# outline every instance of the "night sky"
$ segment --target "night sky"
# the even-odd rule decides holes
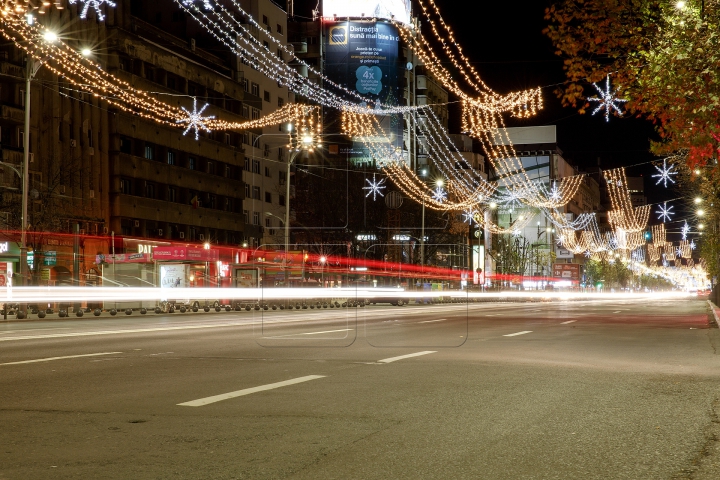
[[[454,0],[436,0],[445,20],[453,29],[459,42],[486,84],[501,94],[538,86],[543,87],[544,109],[537,117],[520,121],[507,118],[508,126],[557,125],[558,144],[566,159],[581,168],[596,165],[599,157],[603,168],[634,165],[655,159],[649,151],[650,140],[656,138],[654,125],[643,119],[611,117],[608,123],[600,112],[595,117],[588,113],[581,115],[571,108],[563,108],[554,90],[556,85],[565,81],[561,57],[556,56],[550,40],[541,33],[547,22],[544,18],[544,9],[553,2],[549,0],[533,0],[458,2]],[[650,202],[655,202],[675,196],[673,192],[654,186],[654,181],[646,179],[646,193]],[[296,0],[295,16],[310,16],[318,0]],[[652,166],[646,165],[627,169],[628,176],[649,175],[656,171]],[[459,115],[455,114],[451,126],[451,133],[459,133]],[[591,83],[586,90],[588,97],[598,94]],[[473,8],[459,7],[461,3]]]

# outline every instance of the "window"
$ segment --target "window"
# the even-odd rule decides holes
[[[250,158],[246,156],[244,159],[244,170],[246,171],[250,171]]]
[[[271,178],[272,177],[270,169],[266,166],[264,170],[265,170],[265,177]]]
[[[210,174],[215,174],[215,164],[212,162],[208,161],[207,164],[207,173]]]
[[[277,55],[280,60],[284,59],[283,58],[283,53],[281,49],[279,47],[277,50]]]
[[[194,158],[193,157],[189,157],[188,160],[188,169],[193,170],[197,169],[196,168],[196,162]]]
[[[176,160],[175,159],[175,153],[171,151],[168,151],[167,154],[167,164],[170,165],[175,165]]]
[[[154,146],[150,144],[146,144],[144,151],[144,157],[151,160],[154,159]]]
[[[285,152],[283,147],[280,147],[278,150],[278,161],[283,162],[285,161]]]
[[[272,219],[268,218],[266,218],[265,221],[265,225],[267,228],[271,228],[272,226]]]
[[[146,183],[145,190],[145,196],[148,198],[155,198],[155,185],[151,183]]]
[[[177,191],[175,187],[168,187],[168,191],[167,200],[170,202],[176,202],[177,195]]]
[[[285,196],[283,195],[279,195],[279,204],[280,206],[284,206],[286,205],[285,200]]]
[[[121,137],[120,140],[120,149],[121,153],[130,154],[132,154],[132,143],[131,139],[125,137]]]
[[[283,28],[282,25],[278,24],[276,26],[276,32],[280,34],[284,33],[283,32]]]
[[[249,82],[247,78],[243,78],[241,84],[242,82],[242,84],[244,91],[249,93]]]
[[[263,15],[262,18],[263,24],[267,25],[269,24],[268,19],[269,18],[265,15]]]
[[[256,108],[251,108],[251,116],[252,120],[258,120],[260,117],[260,110]]]
[[[260,161],[258,160],[252,160],[252,172],[256,174],[260,174]]]
[[[94,147],[93,138],[93,134],[92,129],[88,129],[87,135],[88,141],[88,147]]]
[[[260,216],[259,212],[255,212],[257,211],[253,212],[253,225],[260,225]]]
[[[120,190],[122,194],[131,195],[132,195],[132,180],[126,179],[121,179],[120,182]]]
[[[249,118],[250,116],[250,109],[248,105],[244,104],[242,106],[242,116],[246,118]],[[247,143],[246,141],[245,143]]]
[[[279,174],[279,181],[280,185],[284,185],[286,181],[287,177],[287,173],[283,171],[280,171]]]
[[[260,188],[258,187],[252,187],[252,198],[255,200],[260,200]]]
[[[263,154],[266,158],[270,156],[270,147],[268,144],[264,144]]]
[[[264,91],[264,101],[269,102],[271,101],[271,97],[270,92],[266,91]]]
[[[214,209],[218,208],[217,207],[217,196],[215,195],[209,194],[208,196],[208,200],[209,208]]]
[[[259,97],[259,84],[252,82],[251,85],[251,90],[252,95]]]
[[[231,176],[231,167],[227,165],[226,165],[224,169],[224,175],[226,178],[230,178]]]
[[[244,219],[244,223],[246,224],[249,224],[249,211],[247,210],[243,210]]]
[[[272,203],[272,196],[271,192],[265,192],[265,202],[268,203]]]
[[[285,103],[285,101],[282,97],[278,96],[278,107],[283,107]]]
[[[250,185],[246,183],[245,186],[245,198],[250,198]]]

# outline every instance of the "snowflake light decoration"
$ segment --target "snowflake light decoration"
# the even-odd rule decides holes
[[[681,228],[682,240],[687,240],[687,236],[690,231],[690,227],[686,220],[684,224]]]
[[[434,189],[433,199],[441,203],[447,200],[447,195],[446,191],[441,187],[443,186],[437,186],[435,190]]]
[[[678,172],[674,171],[675,165],[673,164],[667,165],[667,161],[663,159],[663,167],[653,166],[658,170],[658,174],[651,175],[652,178],[658,177],[657,186],[662,182],[665,188],[666,187],[668,181],[673,184],[677,183],[671,177],[678,174]]]
[[[559,189],[556,182],[553,182],[552,189],[551,187],[549,198],[553,201],[557,202],[561,200],[562,194]]]
[[[668,207],[667,202],[664,202],[663,206],[659,206],[657,211],[654,213],[658,214],[658,219],[663,221],[663,222],[671,220],[671,216],[675,214],[675,212],[672,212],[673,206]]]
[[[80,14],[80,18],[85,19],[91,6],[95,11],[99,21],[103,21],[105,17],[101,9],[102,4],[106,4],[110,7],[116,7],[116,5],[113,1],[109,0],[70,0],[69,4],[73,5],[79,3],[83,5]]]
[[[462,213],[463,218],[463,222],[468,224],[471,225],[475,222],[475,216],[478,212],[475,210],[467,210]]]
[[[202,1],[204,7],[208,10],[212,10],[212,5],[210,0],[199,0],[197,1]],[[195,4],[195,0],[182,0],[183,5],[187,7],[196,5]]]
[[[512,236],[517,237],[519,237],[522,233],[520,229],[514,229],[512,232]]]
[[[592,252],[590,250],[586,250],[584,253],[584,255],[586,258],[590,258],[592,256]]]
[[[693,241],[695,240],[691,240],[690,244],[689,245],[689,246],[691,250],[695,250],[697,246],[695,242]]]
[[[368,186],[362,188],[369,191],[366,195],[366,198],[373,194],[373,200],[375,201],[378,195],[384,198],[384,194],[380,191],[386,188],[383,184],[386,180],[386,178],[383,178],[379,181],[376,180],[376,176],[377,175],[373,174],[373,180],[365,179],[368,184]]]
[[[586,100],[599,103],[598,107],[591,113],[594,115],[604,108],[605,110],[605,118],[609,123],[609,113],[613,110],[617,111],[618,116],[622,116],[622,112],[616,104],[627,102],[627,99],[621,99],[616,96],[617,90],[611,92],[610,85],[610,76],[607,74],[605,92],[595,83],[593,84],[597,91],[600,93],[601,97],[591,97]]]
[[[202,117],[202,112],[209,106],[206,103],[198,112],[197,107],[197,99],[193,98],[193,111],[191,112],[182,106],[181,108],[189,117],[180,120],[177,120],[176,123],[187,123],[187,127],[183,133],[185,136],[189,131],[194,129],[195,133],[195,139],[199,140],[199,130],[203,130],[209,133],[212,131],[206,125],[207,120],[216,118],[213,116]]]
[[[675,251],[675,256],[679,258],[682,257],[682,247],[677,247]]]

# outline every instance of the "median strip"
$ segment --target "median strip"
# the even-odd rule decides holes
[[[326,377],[319,375],[311,375],[293,379],[241,390],[213,396],[178,404],[176,405],[180,406],[199,407],[225,400],[260,392],[305,382]]]
[[[414,357],[430,354],[434,353],[438,353],[435,351],[422,351],[424,352],[420,352],[389,358],[380,360],[379,359],[377,363],[391,363],[396,361]]]
[[[39,359],[30,360],[14,362],[1,363],[0,365],[13,365],[35,363],[52,361],[56,360],[60,360],[78,358],[100,356],[118,354],[124,353],[122,352],[104,352],[102,353],[98,353],[77,355],[56,357],[52,357]]]

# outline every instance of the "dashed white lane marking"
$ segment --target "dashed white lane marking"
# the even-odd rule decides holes
[[[98,353],[77,355],[56,357],[51,357],[47,358],[30,360],[14,362],[2,363],[0,365],[13,365],[34,363],[51,361],[76,358],[89,357],[108,355],[119,354],[124,352],[104,352],[102,353]]]
[[[621,310],[616,311],[612,312],[613,314],[620,313],[623,311]]]
[[[231,326],[245,326],[249,324],[245,323],[221,323],[223,324],[201,325],[191,325],[167,327],[147,328],[120,330],[97,331],[49,334],[37,335],[31,335],[12,337],[4,337],[0,338],[0,342],[7,341],[56,338],[81,337],[86,336],[113,335],[136,333],[155,332],[164,331],[185,330],[200,329],[219,328]]]
[[[326,331],[315,332],[299,333],[292,334],[282,335],[267,337],[265,338],[274,338],[287,337],[301,335],[315,335],[329,333],[341,332],[352,331],[352,329],[348,328],[344,329],[342,329]]]
[[[441,319],[433,320],[432,320],[417,322],[420,323],[431,323],[443,321],[448,320],[444,318]]]
[[[420,356],[434,353],[438,353],[435,351],[422,351],[424,352],[420,352],[389,358],[380,360],[379,359],[377,363],[391,363],[399,360]]]
[[[568,320],[570,321],[561,322],[562,325],[572,323],[577,321],[575,320]]]
[[[532,331],[523,331],[519,332],[510,334],[508,334],[502,336],[509,337],[510,337],[532,333]]]
[[[183,406],[198,407],[225,400],[260,392],[287,386],[305,382],[326,377],[319,375],[310,375],[308,376],[300,377],[293,379],[241,390],[213,396],[178,404],[178,406]]]

